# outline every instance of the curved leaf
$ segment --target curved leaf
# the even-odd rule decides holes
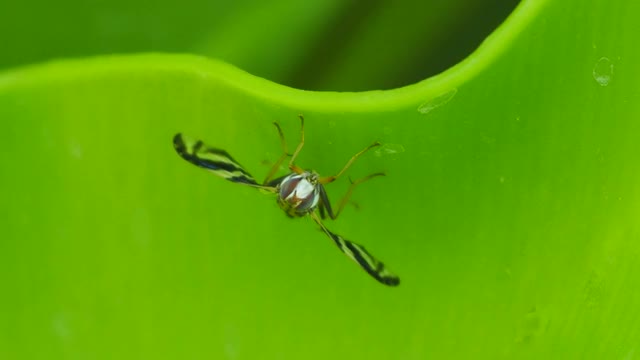
[[[252,76],[226,64],[193,56],[165,55],[116,56],[58,62],[9,71],[0,75],[0,115],[2,126],[3,201],[0,281],[3,285],[0,355],[4,358],[331,358],[632,358],[638,339],[638,200],[639,168],[637,84],[640,79],[635,38],[640,5],[620,1],[554,2],[524,1],[506,22],[468,59],[438,76],[401,89],[355,93],[318,93],[290,89]],[[191,134],[227,151],[259,180],[281,152],[273,121],[279,121],[292,149],[299,136],[298,112],[306,115],[306,142],[298,162],[329,175],[337,172],[353,154],[376,139],[385,145],[358,160],[349,173],[354,179],[381,170],[388,175],[360,186],[340,219],[327,223],[334,232],[366,246],[403,278],[396,290],[379,285],[346,259],[310,219],[292,220],[283,215],[271,197],[218,178],[181,160],[170,143],[177,131]],[[347,190],[347,179],[326,187],[333,202]]]

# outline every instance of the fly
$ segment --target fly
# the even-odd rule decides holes
[[[383,284],[390,286],[397,286],[400,281],[399,277],[389,271],[383,263],[372,256],[363,246],[345,239],[329,230],[322,222],[328,216],[332,219],[336,219],[347,203],[355,187],[360,184],[372,178],[379,176],[384,176],[384,173],[375,173],[355,181],[350,180],[351,184],[346,194],[339,203],[334,213],[324,186],[338,179],[359,157],[372,148],[380,146],[379,142],[373,143],[353,156],[337,175],[322,177],[315,171],[303,169],[296,165],[295,161],[304,144],[304,118],[300,114],[301,126],[301,136],[300,141],[293,155],[289,154],[283,133],[278,123],[274,123],[277,129],[281,143],[283,153],[273,166],[263,182],[259,183],[236,161],[226,151],[207,146],[202,141],[192,139],[179,133],[174,136],[173,141],[175,150],[182,158],[195,165],[211,171],[215,174],[232,182],[246,185],[263,190],[277,195],[277,203],[289,217],[300,217],[309,216],[317,223],[324,233],[332,239],[341,251],[358,264],[370,275]],[[283,161],[291,155],[288,166],[291,173],[278,178],[273,178]]]

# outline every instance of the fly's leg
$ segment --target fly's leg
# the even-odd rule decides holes
[[[334,213],[332,209],[327,195],[323,185],[320,189],[321,203],[322,207],[320,212],[321,218],[325,218],[324,214],[325,210],[331,219],[335,220],[337,218],[348,202],[356,186],[372,178],[379,176],[385,176],[384,172],[377,173],[371,174],[363,178],[353,181],[350,179],[351,184],[347,192],[338,203],[337,211]]]
[[[300,174],[304,173],[304,170],[296,165],[295,164],[295,159],[296,159],[304,144],[304,118],[300,113],[299,117],[301,121],[301,138],[299,143],[296,149],[289,162],[289,169],[294,172],[298,174]]]
[[[382,145],[377,141],[367,147],[356,154],[351,158],[338,174],[331,176],[321,178],[318,180],[320,184],[327,184],[332,182],[339,178],[358,158],[362,155],[369,150],[373,148]],[[375,174],[363,179],[363,181],[371,177],[375,176]]]
[[[280,126],[277,122],[272,123],[276,126],[281,143],[282,150],[282,154],[274,164],[263,182],[263,185],[266,185],[273,177],[286,157],[291,155],[288,152],[288,151],[285,139],[282,130]]]
[[[272,123],[276,126],[281,143],[282,150],[282,154],[279,158],[274,164],[262,184],[268,184],[278,170],[280,166],[284,160],[287,156],[291,156],[288,166],[290,170],[298,174],[302,174],[305,171],[294,163],[304,144],[304,118],[300,113],[299,117],[301,121],[301,139],[293,155],[289,154],[284,135],[280,126],[277,122]]]
[[[379,176],[385,176],[385,173],[375,173],[354,181],[350,180],[351,184],[347,192],[342,198],[339,202],[337,210],[335,214],[330,214],[333,220],[337,218],[348,202],[350,198],[355,187],[364,182],[372,178]]]

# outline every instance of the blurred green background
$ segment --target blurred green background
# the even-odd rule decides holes
[[[174,1],[114,0],[106,1],[65,0],[57,2],[35,1],[3,1],[0,5],[0,69],[53,59],[117,53],[176,52],[201,54],[226,61],[251,73],[282,84],[304,89],[350,91],[393,88],[417,82],[442,71],[466,57],[498,25],[502,22],[519,1],[514,0],[395,2],[382,1],[332,0],[297,1],[289,0],[190,1],[178,2]]]
[[[420,4],[352,1],[198,3],[126,2],[0,3],[0,109],[1,169],[0,314],[0,359],[360,359],[486,359],[634,359],[640,342],[639,195],[640,49],[637,45],[640,5],[622,0],[525,0],[514,10],[515,2],[437,2]],[[388,175],[359,187],[340,220],[326,222],[330,229],[364,245],[402,277],[402,285],[393,289],[378,284],[343,256],[309,219],[288,220],[267,195],[222,180],[181,160],[172,149],[171,137],[180,131],[227,150],[260,180],[281,150],[272,121],[280,121],[292,148],[297,138],[299,112],[307,118],[307,143],[298,161],[327,175],[337,171],[352,154],[377,139],[385,145],[359,160],[349,172],[354,179],[382,169]],[[326,188],[334,203],[348,189],[345,179]]]

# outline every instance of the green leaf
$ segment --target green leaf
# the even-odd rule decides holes
[[[353,93],[311,92],[284,87],[252,76],[226,64],[196,56],[150,54],[69,60],[5,71],[0,76],[0,113],[3,147],[0,279],[3,289],[0,329],[0,358],[227,358],[232,359],[421,358],[633,358],[638,344],[640,225],[638,218],[640,171],[638,163],[640,52],[635,41],[640,4],[626,1],[524,1],[504,24],[469,58],[438,76],[395,90]],[[297,162],[327,175],[335,174],[353,154],[377,139],[385,145],[359,159],[348,173],[354,179],[382,170],[387,173],[355,189],[353,200],[338,220],[325,222],[330,230],[363,245],[401,276],[399,288],[386,288],[370,278],[337,249],[310,219],[288,219],[268,195],[216,177],[182,160],[172,148],[172,135],[181,131],[227,151],[259,180],[281,153],[274,121],[279,121],[292,149],[299,139],[298,113],[305,114],[305,145]],[[349,187],[346,177],[326,187],[334,203]]]

